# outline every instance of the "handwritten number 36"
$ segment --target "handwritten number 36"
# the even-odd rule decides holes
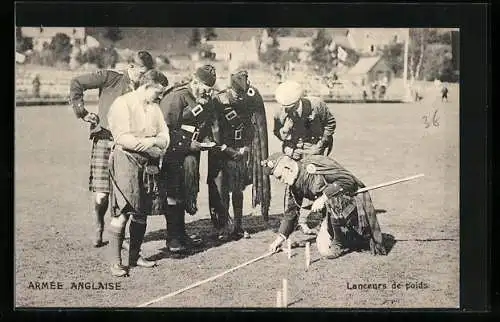
[[[439,127],[439,119],[437,115],[438,110],[435,110],[432,117],[432,119],[430,122],[428,116],[422,116],[423,119],[425,124],[425,127],[428,128],[432,125],[436,127]]]

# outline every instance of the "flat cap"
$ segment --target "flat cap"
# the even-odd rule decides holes
[[[294,104],[302,97],[304,92],[302,86],[298,82],[292,81],[286,81],[281,83],[276,90],[275,94],[275,98],[278,103],[285,106]]]
[[[208,64],[202,66],[196,69],[195,76],[199,80],[204,84],[210,87],[214,86],[216,82],[216,71],[214,66]]]
[[[142,50],[137,52],[134,56],[134,63],[138,65],[139,66],[143,66],[147,68],[148,70],[154,68],[154,61],[152,56],[149,52]]]

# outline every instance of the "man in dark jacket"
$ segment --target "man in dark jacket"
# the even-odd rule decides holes
[[[190,81],[173,87],[161,99],[160,106],[170,131],[171,142],[170,147],[164,157],[161,172],[162,183],[166,192],[166,204],[164,209],[167,231],[167,246],[171,252],[180,252],[196,245],[197,241],[190,238],[185,231],[185,212],[194,215],[197,211],[197,197],[199,190],[199,171],[200,151],[208,148],[202,142],[206,139],[213,141],[212,137],[217,134],[217,126],[214,114],[213,102],[211,98],[213,87],[216,81],[216,72],[214,67],[210,65],[205,65],[197,69]]]
[[[267,123],[263,100],[257,89],[250,84],[246,70],[231,75],[230,87],[218,93],[215,97],[216,114],[218,119],[219,132],[218,148],[208,152],[208,178],[210,211],[213,224],[220,233],[219,237],[225,239],[239,239],[250,235],[242,228],[243,208],[243,191],[248,185],[253,184],[252,199],[252,207],[260,204],[264,219],[267,220],[270,201],[270,191],[269,176],[263,175],[260,166],[260,162],[268,157],[268,150]],[[228,231],[230,193],[231,195],[234,218],[232,231]]]
[[[315,97],[305,97],[303,93],[303,88],[299,83],[292,81],[286,81],[278,86],[275,95],[277,102],[282,106],[278,113],[274,116],[274,133],[277,138],[283,142],[282,148],[284,153],[295,160],[299,160],[308,155],[317,155],[330,154],[333,147],[333,138],[336,128],[336,119],[326,103]],[[299,221],[301,230],[306,234],[314,234],[315,232],[307,226],[307,220],[308,212],[306,208],[310,206],[305,203]]]
[[[108,159],[110,155],[113,138],[108,127],[107,115],[111,105],[116,98],[135,89],[141,76],[147,71],[154,67],[153,57],[147,51],[138,51],[134,57],[134,61],[130,63],[127,70],[123,72],[118,72],[110,70],[99,70],[95,72],[78,76],[72,79],[70,83],[70,100],[77,117],[91,124],[90,129],[90,137],[92,144],[90,167],[89,190],[95,194],[94,203],[96,234],[94,241],[94,247],[100,247],[104,245],[102,238],[104,227],[104,217],[108,208],[110,187]],[[84,108],[84,91],[99,88],[98,114],[90,113]]]
[[[316,240],[316,245],[320,254],[327,258],[337,258],[351,249],[358,248],[369,248],[374,255],[386,255],[386,250],[383,244],[382,235],[371,198],[367,191],[359,193],[357,191],[365,186],[360,180],[334,160],[328,157],[320,155],[308,155],[300,161],[296,161],[281,153],[275,153],[262,163],[266,170],[288,186],[287,201],[284,216],[279,229],[279,234],[269,247],[270,251],[278,251],[282,244],[292,233],[297,225],[300,206],[304,197],[314,201],[310,210],[316,212],[321,211],[325,216]]]

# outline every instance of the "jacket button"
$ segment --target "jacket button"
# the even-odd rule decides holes
[[[182,138],[185,139],[187,138],[183,135]]]
[[[180,142],[177,144],[180,146],[183,144]]]

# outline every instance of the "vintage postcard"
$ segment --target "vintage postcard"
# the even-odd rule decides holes
[[[16,31],[15,95],[15,307],[168,308],[458,308],[460,304],[460,247],[459,200],[460,28],[267,28],[183,28],[58,26],[17,26]]]

